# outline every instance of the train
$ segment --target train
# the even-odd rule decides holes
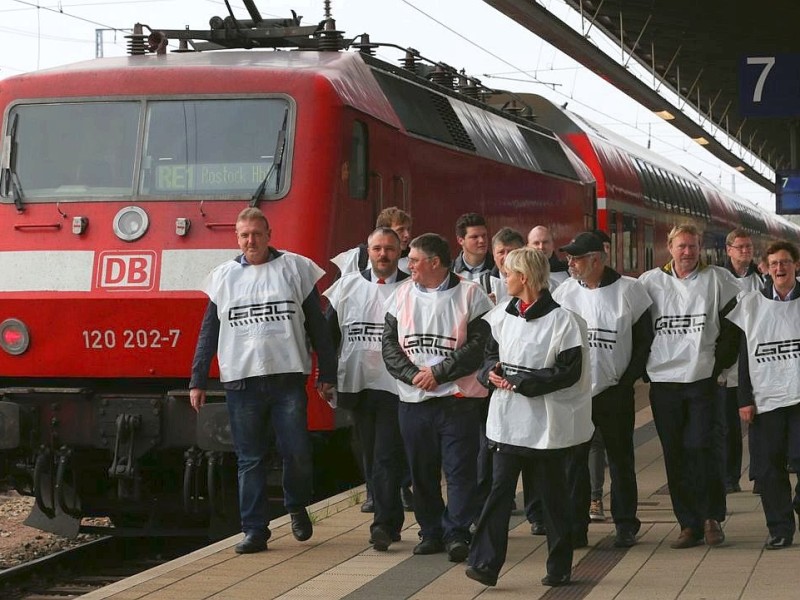
[[[677,221],[694,220],[706,233],[707,259],[719,260],[719,236],[736,226],[746,226],[757,239],[800,238],[799,229],[600,129],[540,97],[518,97],[511,102],[450,67],[403,48],[397,65],[374,56],[379,45],[365,35],[346,39],[329,13],[318,25],[303,26],[299,18],[263,19],[252,0],[244,0],[252,19],[212,17],[209,30],[160,30],[138,25],[129,39],[129,56],[98,59],[7,78],[0,82],[3,145],[0,164],[0,479],[36,500],[27,524],[67,536],[90,530],[85,517],[110,517],[114,535],[225,535],[238,529],[235,461],[222,389],[211,390],[208,403],[196,414],[189,405],[187,385],[197,334],[207,300],[201,292],[203,279],[214,266],[237,255],[234,222],[242,208],[259,205],[271,222],[273,244],[309,257],[328,270],[322,288],[337,276],[329,258],[363,241],[383,207],[397,206],[413,214],[415,232],[438,231],[454,240],[453,226],[460,213],[483,213],[492,231],[507,225],[524,231],[537,224],[548,225],[559,245],[585,229],[604,228],[612,238],[612,266],[633,276],[663,260],[665,230]],[[347,487],[357,476],[345,416],[309,392],[309,428],[315,440],[315,489],[321,494]],[[169,40],[180,42],[179,51],[167,52]]]

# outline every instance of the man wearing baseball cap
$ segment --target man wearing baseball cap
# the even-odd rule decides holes
[[[633,278],[622,276],[605,264],[606,252],[602,239],[593,232],[583,232],[560,250],[567,255],[570,278],[555,290],[553,297],[560,305],[580,315],[587,322],[592,385],[592,421],[605,441],[611,475],[611,510],[616,528],[615,547],[629,547],[635,544],[640,522],[636,516],[638,497],[634,460],[633,432],[634,426],[634,382],[643,375],[652,338],[649,309],[652,302],[643,286]],[[589,518],[590,484],[588,464],[589,442],[575,447],[568,474],[575,504],[573,527],[573,545],[585,544]]]

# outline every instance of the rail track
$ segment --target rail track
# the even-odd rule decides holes
[[[90,542],[4,570],[0,570],[0,597],[4,600],[70,600],[188,553],[208,543],[206,538],[124,538],[105,536]]]

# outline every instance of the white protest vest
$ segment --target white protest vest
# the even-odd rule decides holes
[[[222,383],[256,376],[298,372],[308,374],[311,369],[311,358],[304,328],[305,319],[302,304],[324,273],[313,261],[296,254],[285,252],[279,256],[262,265],[243,265],[236,261],[229,261],[218,266],[209,274],[204,287],[206,293],[217,306],[220,328],[218,347],[218,358]]]
[[[398,341],[412,363],[418,367],[433,366],[442,362],[467,341],[467,324],[492,309],[493,304],[479,284],[462,279],[453,288],[443,291],[421,292],[410,278],[399,283],[386,305],[386,311],[397,319]],[[431,398],[461,394],[468,397],[485,397],[488,391],[477,382],[476,377],[474,373],[454,381],[441,384],[434,391],[425,391],[401,381],[397,382],[400,401],[412,403],[421,402]]]
[[[753,291],[740,297],[739,304],[726,316],[744,332],[747,342],[748,366],[757,414],[800,403],[800,300],[777,301],[766,298],[761,292]]]
[[[591,418],[591,384],[588,352],[586,342],[586,327],[581,317],[572,312],[560,307],[539,318],[529,321],[506,312],[506,304],[496,306],[485,318],[490,323],[493,336],[499,345],[499,357],[505,372],[510,373],[551,368],[554,364],[559,353],[572,348],[582,347],[582,372],[580,380],[571,386],[542,396],[528,397],[511,390],[495,389],[492,393],[486,427],[486,438],[499,443],[535,449],[552,449],[573,446],[589,440],[594,430]]]
[[[344,251],[330,260],[339,268],[341,275],[354,272],[360,272],[358,261],[361,249],[358,247]],[[398,270],[403,271],[405,273],[410,273],[408,266],[408,256],[400,258],[398,264]],[[373,266],[368,258],[366,268]]]
[[[751,291],[762,291],[764,283],[757,271],[743,277],[737,277],[736,281],[741,290],[740,296]],[[738,387],[738,361],[731,367],[725,370],[721,375],[724,379],[726,387],[733,388]]]
[[[738,294],[739,289],[733,276],[725,269],[713,266],[705,266],[691,279],[680,279],[658,268],[648,271],[641,276],[640,280],[653,302],[651,309],[654,331],[654,337],[646,369],[651,382],[690,383],[711,377],[713,369],[715,345],[720,332],[719,311]]]
[[[361,248],[357,247],[342,252],[330,260],[339,268],[341,274],[343,275],[354,272],[359,272],[358,260]]]
[[[385,303],[398,283],[378,284],[367,279],[359,272],[348,274],[338,280],[324,293],[337,313],[342,338],[338,364],[337,391],[348,393],[355,393],[366,389],[381,390],[397,394],[397,382],[388,372],[382,357],[382,338],[385,320]]]
[[[549,278],[549,290],[552,294],[556,288],[570,278],[568,271],[560,271],[556,272],[551,272]]]
[[[559,286],[553,297],[561,306],[577,313],[586,321],[588,330],[588,341],[591,364],[592,396],[595,396],[609,387],[616,385],[628,366],[632,356],[632,326],[653,302],[640,283],[634,279],[624,276],[609,285],[592,289],[584,287],[576,280],[571,278]]]

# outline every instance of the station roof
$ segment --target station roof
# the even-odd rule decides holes
[[[681,96],[682,100],[700,111],[707,118],[703,128],[634,76],[616,60],[605,55],[592,43],[534,0],[483,0],[575,59],[654,112],[666,110],[675,117],[669,122],[694,139],[705,138],[707,150],[762,186],[773,189],[774,181],[756,171],[736,157],[730,149],[712,137],[708,132],[718,127],[727,132],[773,169],[798,167],[791,164],[790,118],[746,118],[739,112],[738,65],[742,56],[782,54],[797,48],[798,13],[797,0],[775,0],[771,2],[738,4],[720,0],[563,0],[573,9],[582,13],[588,27],[600,29],[619,44],[641,64]]]

